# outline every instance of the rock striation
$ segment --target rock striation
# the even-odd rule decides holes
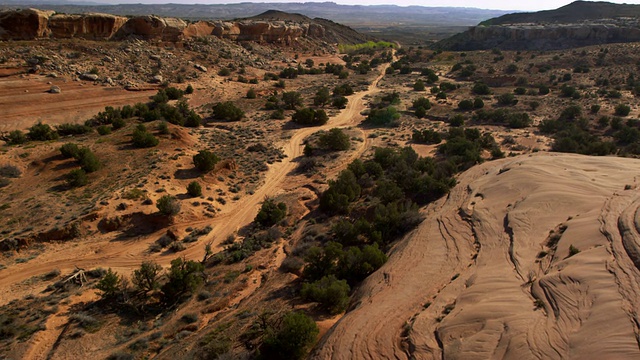
[[[323,19],[314,20],[300,15],[292,19],[265,19],[255,18],[230,21],[200,21],[188,24],[183,20],[175,18],[164,18],[152,15],[127,18],[115,15],[95,13],[79,14],[56,14],[35,9],[0,11],[0,40],[31,40],[41,38],[81,38],[99,40],[110,40],[135,39],[174,42],[193,37],[214,36],[235,41],[250,41],[290,45],[305,37],[334,42],[359,42],[368,40],[352,29],[343,26],[333,32],[326,30],[332,25],[340,26]]]

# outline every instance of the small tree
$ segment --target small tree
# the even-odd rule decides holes
[[[319,333],[319,330],[313,319],[302,313],[298,312],[290,312],[283,316],[280,326],[277,329],[269,328],[265,337],[261,351],[265,359],[287,359],[296,360],[303,359],[315,341]]]
[[[133,273],[132,282],[137,289],[142,292],[147,293],[157,289],[161,286],[158,281],[160,274],[161,269],[162,271],[162,266],[152,261],[142,262],[140,269],[134,271]]]
[[[67,143],[63,145],[62,145],[59,150],[60,150],[61,154],[64,158],[78,158],[79,152],[80,150],[77,144],[71,143]]]
[[[301,295],[308,300],[320,303],[320,305],[332,314],[337,314],[345,310],[349,301],[349,294],[350,288],[346,280],[339,280],[333,275],[325,276],[316,282],[303,284],[301,292]]]
[[[66,177],[67,184],[71,187],[80,187],[85,185],[88,183],[88,179],[85,171],[81,169],[75,169],[68,173]]]
[[[425,91],[425,86],[424,82],[420,79],[416,81],[413,86],[414,91]]]
[[[132,135],[132,142],[135,147],[140,148],[144,148],[153,147],[158,145],[159,141],[154,135],[148,132],[143,124],[139,124],[134,131]]]
[[[314,97],[314,105],[317,106],[323,106],[327,104],[329,102],[330,98],[330,93],[328,88],[324,87],[321,87],[316,93]]]
[[[234,105],[233,102],[228,101],[226,102],[221,102],[215,105],[213,109],[213,115],[214,119],[226,121],[237,121],[241,120],[244,116],[244,112],[239,108]]]
[[[260,210],[256,216],[254,220],[256,223],[264,227],[269,227],[274,225],[286,217],[287,211],[286,203],[281,202],[276,204],[276,203],[273,199],[267,198],[263,203]]]
[[[337,128],[333,128],[326,132],[321,134],[319,138],[319,142],[320,146],[328,150],[338,151],[342,151],[350,149],[350,139],[348,135],[344,133],[342,129]]]
[[[94,172],[100,169],[101,165],[100,161],[97,157],[90,149],[86,148],[82,148],[78,150],[76,158],[80,164],[81,168],[88,173]]]
[[[114,273],[110,267],[107,272],[100,280],[96,285],[96,288],[102,292],[100,296],[104,299],[114,299],[121,290],[122,281],[122,277],[115,272]]]
[[[348,99],[344,96],[338,96],[334,98],[332,102],[332,106],[339,109],[344,109],[346,106],[348,102]]]
[[[180,211],[181,207],[178,199],[173,196],[169,195],[164,195],[158,200],[156,205],[162,215],[171,216],[177,215]]]
[[[201,274],[205,266],[198,262],[181,258],[177,258],[171,261],[171,266],[169,270],[166,274],[168,281],[160,288],[167,302],[174,301],[181,296],[188,292],[193,292],[203,281]]]
[[[22,131],[18,130],[14,130],[9,133],[8,138],[8,144],[11,145],[16,145],[25,143],[28,140],[27,137]]]
[[[302,99],[301,94],[295,91],[292,91],[288,92],[283,92],[282,97],[282,101],[284,105],[285,109],[292,110],[296,110],[297,106],[301,106],[303,103]]]
[[[192,181],[192,182],[188,184],[187,189],[188,194],[193,197],[198,197],[202,195],[202,188],[200,184],[196,181]]]
[[[207,150],[201,150],[197,154],[193,156],[193,162],[195,167],[200,171],[204,173],[209,172],[215,168],[215,165],[220,161],[219,157],[212,152]]]

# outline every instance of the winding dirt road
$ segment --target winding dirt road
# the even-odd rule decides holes
[[[72,271],[75,267],[86,268],[102,267],[112,269],[123,274],[127,274],[139,267],[142,261],[153,260],[164,266],[168,265],[175,255],[149,254],[148,250],[149,244],[159,237],[164,231],[142,238],[134,238],[122,241],[110,241],[113,235],[95,235],[86,241],[52,245],[35,260],[21,264],[16,264],[3,270],[0,279],[0,287],[12,290],[0,293],[0,306],[13,299],[31,293],[36,293],[44,288],[45,284],[24,286],[19,283],[32,277],[57,269],[65,273]],[[264,184],[251,195],[243,198],[227,211],[210,220],[204,220],[188,223],[192,226],[209,225],[213,226],[213,232],[179,254],[187,258],[199,260],[204,256],[204,244],[211,242],[215,251],[222,251],[221,242],[229,235],[252,222],[264,198],[285,191],[289,191],[304,184],[298,181],[291,181],[291,174],[297,165],[294,160],[302,155],[303,139],[318,131],[338,127],[346,127],[358,125],[364,117],[360,113],[365,107],[363,97],[378,92],[378,82],[382,79],[389,64],[380,67],[380,74],[370,85],[368,90],[349,96],[347,107],[323,126],[296,129],[282,150],[287,157],[281,162],[272,164],[266,174]],[[350,153],[350,158],[335,169],[330,169],[328,174],[333,174],[343,168],[352,160],[360,156],[370,143],[364,135],[365,141],[355,143],[358,148]]]
[[[462,174],[448,197],[426,208],[427,220],[394,247],[387,264],[367,279],[353,298],[351,309],[332,329],[313,353],[313,359],[575,359],[595,358],[636,359],[640,357],[639,337],[640,275],[640,198],[636,178],[640,172],[640,162],[636,159],[582,156],[569,154],[539,153],[485,163]]]

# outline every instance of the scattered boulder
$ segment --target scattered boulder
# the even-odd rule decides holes
[[[49,91],[49,92],[53,94],[57,94],[61,93],[61,90],[59,86],[53,85],[52,85]]]
[[[96,81],[100,78],[99,77],[97,74],[89,73],[84,73],[80,75],[80,77],[81,79],[89,81]]]
[[[161,75],[156,75],[152,77],[149,82],[152,83],[162,83],[164,79],[163,78]]]
[[[198,70],[203,71],[201,72],[206,72],[209,70],[206,67],[199,64],[195,64],[194,67]]]

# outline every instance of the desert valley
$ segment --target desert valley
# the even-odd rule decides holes
[[[640,62],[640,5],[577,1],[558,9],[530,13],[448,8],[361,7],[332,4],[143,5],[1,4],[0,24],[0,358],[5,359],[633,359],[640,358]]]

